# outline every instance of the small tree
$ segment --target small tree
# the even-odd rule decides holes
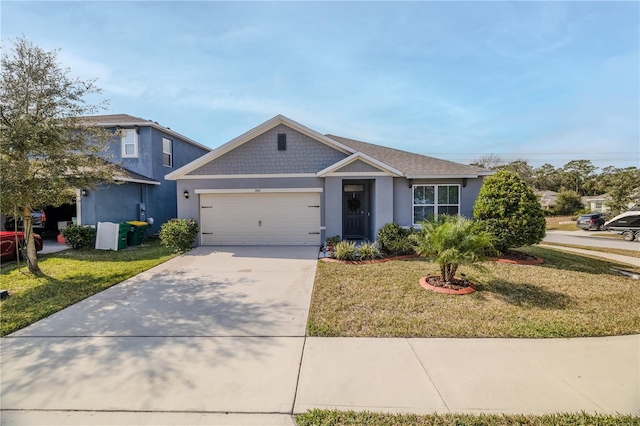
[[[580,195],[574,191],[561,191],[557,196],[555,208],[554,209],[555,213],[562,215],[569,215],[581,210],[584,209],[584,205],[582,203]]]
[[[487,250],[491,247],[490,236],[487,232],[480,230],[477,225],[471,220],[458,215],[454,216],[441,215],[436,219],[432,217],[429,221],[419,222],[423,230],[410,236],[416,242],[416,252],[421,256],[431,260],[439,265],[442,279],[446,282],[451,282],[454,278],[459,265],[471,265],[481,260]]]
[[[101,92],[92,81],[84,81],[68,76],[69,71],[57,64],[57,51],[47,52],[23,38],[18,38],[8,52],[5,48],[0,61],[1,68],[0,99],[0,183],[2,188],[1,211],[11,214],[16,213],[22,217],[27,243],[27,258],[29,271],[39,272],[31,221],[31,210],[51,205],[58,206],[73,199],[77,188],[93,188],[100,182],[112,182],[116,166],[99,157],[105,152],[112,135],[105,131],[80,121],[79,116],[93,114],[104,108],[104,104],[88,105],[84,97]]]
[[[490,233],[492,237],[492,244],[497,250],[503,253],[510,248],[525,246],[539,243],[545,236],[546,221],[538,199],[528,184],[511,171],[503,170],[485,179],[474,206],[473,212],[482,229]]]

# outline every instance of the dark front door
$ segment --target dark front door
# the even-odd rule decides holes
[[[365,186],[361,184],[355,185],[348,185],[344,185],[343,208],[344,215],[343,218],[344,227],[343,238],[348,239],[366,239],[366,234],[367,206],[365,192]]]

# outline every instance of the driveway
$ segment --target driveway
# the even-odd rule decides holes
[[[305,328],[317,260],[317,247],[201,247],[188,254],[169,261],[45,319],[2,340],[1,403],[3,410],[87,410],[202,412],[235,412],[288,413],[292,411],[304,340]]]

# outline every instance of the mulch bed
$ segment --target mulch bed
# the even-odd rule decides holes
[[[411,254],[409,255],[397,256],[378,259],[357,261],[350,261],[340,260],[332,258],[320,258],[318,259],[325,262],[334,263],[351,264],[355,265],[362,264],[368,264],[383,263],[388,261],[397,260],[402,260],[419,257],[419,254]]]
[[[436,276],[426,276],[421,278],[420,281],[421,286],[428,290],[430,290],[439,293],[453,295],[463,295],[472,293],[476,291],[476,287],[474,284],[462,279],[455,278],[450,282],[446,282],[438,275]]]

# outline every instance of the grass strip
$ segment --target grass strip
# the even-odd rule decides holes
[[[27,326],[37,321],[170,259],[175,256],[170,250],[160,245],[159,241],[153,241],[148,244],[130,247],[125,250],[117,251],[89,250],[71,250],[45,255],[38,260],[42,273],[38,274],[28,273],[24,264],[19,270],[16,264],[3,264],[0,274],[3,289],[9,290],[10,297],[0,302],[0,335],[4,336]]]
[[[460,414],[431,414],[425,415],[403,414],[393,414],[315,409],[308,412],[296,415],[295,419],[298,426],[349,426],[360,425],[383,426],[523,426],[584,426],[588,425],[609,426],[625,425],[630,426],[640,425],[640,418],[627,415],[596,415],[584,413],[564,413],[540,415]]]

